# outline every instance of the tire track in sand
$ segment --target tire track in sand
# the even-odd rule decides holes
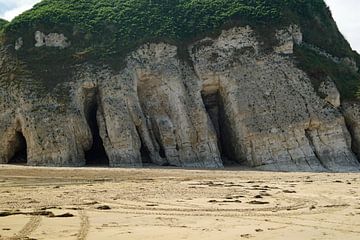
[[[77,240],[86,240],[88,233],[90,225],[89,222],[89,218],[86,213],[85,210],[81,210],[80,212],[79,210],[80,224],[80,229],[77,235]]]
[[[8,238],[10,240],[16,240],[27,239],[31,233],[35,231],[39,226],[41,222],[41,216],[37,215],[33,215],[35,216],[31,216],[27,224],[16,234],[12,237]]]

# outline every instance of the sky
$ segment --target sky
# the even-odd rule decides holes
[[[325,0],[329,6],[338,25],[340,30],[348,41],[349,41],[353,49],[360,53],[360,13],[359,15],[360,7],[360,0]],[[0,0],[0,17],[5,19],[10,20],[22,12],[26,10],[31,8],[35,3],[40,2],[40,0]]]
[[[360,13],[359,15],[360,9],[360,0],[325,0],[328,5],[329,5],[332,12],[333,16],[337,23],[340,30],[345,37],[350,43],[353,49],[360,53]]]

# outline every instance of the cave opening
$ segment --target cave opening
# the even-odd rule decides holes
[[[231,137],[231,128],[225,113],[223,101],[221,95],[219,91],[207,93],[203,91],[201,94],[202,98],[205,108],[215,130],[217,137],[217,142],[221,157],[224,165],[232,165],[236,163],[235,156],[234,152],[232,148]]]
[[[148,148],[144,142],[142,137],[138,128],[136,128],[140,141],[141,144],[140,151],[142,163],[147,164],[148,164],[152,163],[150,155],[150,152]]]
[[[146,146],[142,143],[141,142],[141,146],[140,150],[142,162],[143,163],[149,164],[152,163],[150,156],[150,152]]]
[[[27,143],[25,138],[22,132],[18,131],[17,131],[15,136],[14,155],[12,156],[8,162],[10,164],[27,164]]]
[[[85,109],[86,119],[89,127],[91,131],[93,142],[91,148],[87,151],[85,151],[85,155],[86,165],[109,166],[109,159],[106,152],[100,133],[97,117],[99,109],[98,103],[96,95],[90,101],[85,104]]]
[[[161,158],[166,159],[166,154],[165,150],[161,144],[159,144],[159,154]]]

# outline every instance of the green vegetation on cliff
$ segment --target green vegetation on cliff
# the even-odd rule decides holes
[[[318,54],[312,50],[305,46],[295,47],[295,54],[297,58],[298,67],[304,70],[309,76],[316,91],[317,91],[322,81],[325,81],[329,78],[333,80],[336,84],[341,94],[342,99],[353,99],[357,97],[360,97],[359,93],[360,87],[360,73],[356,72],[352,69],[345,63],[341,62],[337,63],[330,59],[324,56]]]
[[[42,30],[46,32],[59,31],[67,33],[76,48],[105,55],[118,54],[125,54],[145,42],[152,41],[167,41],[177,43],[190,42],[202,36],[216,34],[221,28],[231,25],[245,24],[258,25],[265,25],[271,27],[293,23],[301,24],[304,34],[305,40],[318,46],[337,56],[346,56],[351,54],[349,45],[338,31],[335,23],[323,0],[43,0],[32,9],[14,19],[6,28],[6,33],[12,41],[17,37],[26,33],[32,35],[35,30]]]
[[[8,23],[9,22],[3,19],[0,19],[0,32],[3,31],[3,30]]]
[[[213,34],[220,30],[223,25],[233,20],[242,18],[247,21],[255,23],[262,22],[273,22],[280,18],[279,12],[273,6],[265,3],[268,1],[218,0],[168,0],[90,0],[44,0],[29,11],[16,18],[8,27],[6,31],[12,42],[18,35],[27,33],[31,36],[35,30],[41,30],[45,32],[60,31],[71,37],[72,44],[79,52],[107,56],[114,54],[124,55],[145,42],[154,41],[165,41],[178,44],[191,41],[204,35]]]
[[[75,61],[94,59],[120,63],[128,53],[146,42],[153,42],[164,41],[180,46],[184,46],[204,36],[213,36],[219,33],[221,29],[239,25],[250,25],[255,28],[263,40],[271,42],[274,29],[291,24],[299,24],[302,30],[305,42],[314,45],[339,58],[347,57],[354,59],[360,63],[360,58],[351,48],[339,31],[324,0],[43,0],[32,9],[15,18],[12,22],[5,27],[5,37],[7,42],[12,43],[21,36],[25,40],[21,56],[31,56],[35,59],[39,60],[47,58],[49,54],[59,54],[58,50],[45,51],[41,49],[33,49],[33,43],[34,31],[39,30],[46,33],[55,32],[60,32],[65,34],[72,43],[71,48],[61,52],[61,56],[57,60],[70,58]],[[300,57],[308,66],[303,68],[315,72],[330,72],[324,64],[317,64],[319,59],[310,58],[307,52],[296,51]],[[354,94],[345,94],[351,98]],[[314,61],[314,66],[310,67],[312,61]]]
[[[1,34],[4,30],[4,29],[9,22],[5,20],[0,18],[0,32]]]

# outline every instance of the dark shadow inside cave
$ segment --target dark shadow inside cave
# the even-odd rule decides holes
[[[357,146],[360,146],[359,141],[356,137],[355,131],[356,130],[352,127],[357,125],[349,121],[349,119],[347,118],[345,118],[347,130],[348,130],[351,136],[351,149],[352,151],[355,155],[359,163],[360,161],[360,148]]]
[[[27,164],[27,143],[25,138],[21,131],[17,131],[16,133],[15,140],[15,144],[14,149],[15,149],[13,157],[7,162],[10,164]]]
[[[152,163],[150,156],[150,153],[147,147],[142,143],[141,144],[140,152],[141,154],[142,163]]]
[[[150,155],[150,152],[148,148],[145,144],[143,140],[139,130],[137,129],[136,129],[141,143],[141,147],[140,150],[142,163],[148,164],[152,163]]]
[[[227,119],[224,109],[222,98],[218,90],[217,92],[209,93],[202,92],[202,98],[208,115],[211,121],[216,132],[217,138],[218,147],[221,154],[221,157],[224,165],[231,165],[236,163],[235,158],[234,152],[232,148],[231,139],[231,128],[228,126],[230,125]]]
[[[86,120],[91,131],[93,142],[91,149],[85,152],[85,155],[86,165],[90,165],[109,166],[109,159],[106,153],[106,151],[104,145],[103,146],[103,141],[100,135],[98,122],[97,119],[98,107],[98,103],[96,94],[94,94],[93,98],[88,102],[86,102],[85,107]]]

